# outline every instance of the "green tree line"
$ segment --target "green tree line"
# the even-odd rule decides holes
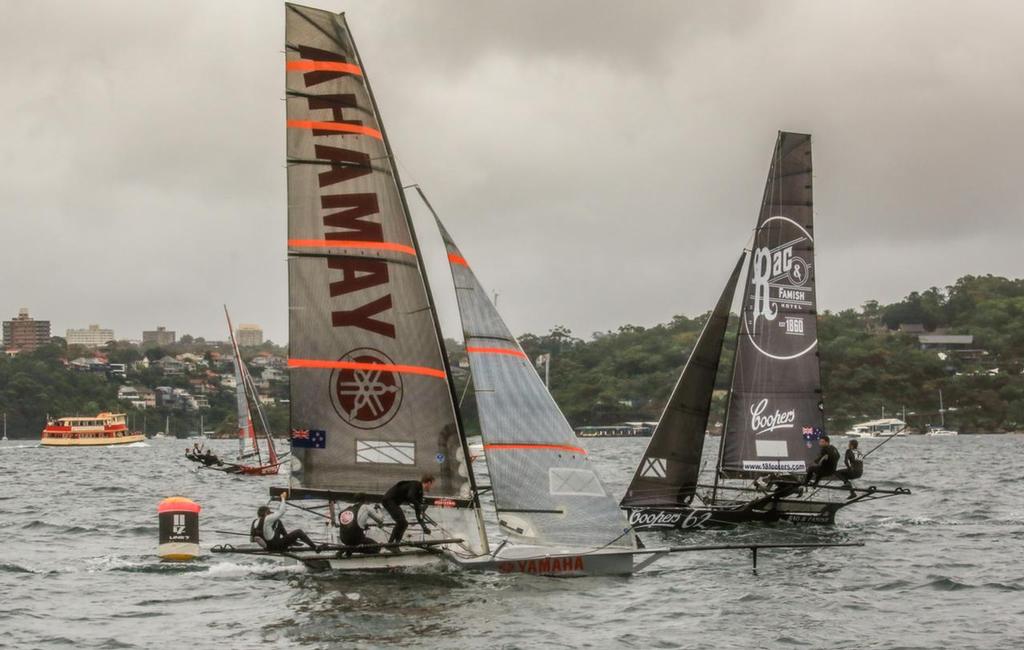
[[[1024,430],[1024,281],[988,275],[962,277],[951,286],[912,293],[902,300],[885,306],[872,300],[859,307],[818,315],[819,347],[827,422],[830,432],[843,432],[854,422],[907,412],[910,425],[918,430],[938,422],[938,394],[941,389],[948,412],[945,424],[971,433]],[[582,339],[560,326],[543,335],[525,334],[519,340],[532,360],[543,353],[551,353],[551,391],[573,426],[657,419],[707,318],[707,313],[695,317],[677,316],[669,322],[651,327],[628,325]],[[47,416],[88,415],[103,411],[125,411],[117,401],[117,388],[127,380],[65,369],[63,361],[86,353],[57,340],[35,352],[0,358],[0,411],[6,412],[11,437],[38,438]],[[156,409],[128,411],[134,428],[152,433],[163,430],[170,415],[172,434],[198,433],[201,414],[206,428],[228,436],[235,430],[234,395],[230,390],[209,393],[210,409],[189,413]],[[973,335],[975,353],[967,355],[922,350],[917,335],[900,331],[900,325],[921,325],[928,331]],[[209,357],[214,346],[193,338],[168,349],[142,350],[120,342],[104,349],[111,363],[131,363],[145,356],[153,360],[186,350]],[[731,374],[737,318],[733,315],[719,371],[710,428],[720,424]],[[127,383],[150,388],[161,385],[190,389],[189,376],[169,377],[152,368],[130,372]],[[458,366],[463,354],[458,343],[447,341],[459,397],[464,393],[469,374]],[[267,408],[271,430],[280,436],[288,431],[288,405]],[[470,433],[479,431],[471,389],[462,403],[463,416]],[[274,396],[287,398],[287,385],[279,384]],[[273,353],[283,355],[285,350],[268,345]]]

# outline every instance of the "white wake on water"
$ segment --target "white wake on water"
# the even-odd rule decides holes
[[[223,578],[223,577],[234,578],[250,575],[271,575],[283,573],[294,574],[304,573],[308,570],[306,566],[300,563],[286,565],[269,563],[253,564],[248,564],[232,562],[222,562],[210,566],[206,574],[212,577]]]

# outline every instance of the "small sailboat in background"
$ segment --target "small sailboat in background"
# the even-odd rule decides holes
[[[944,415],[947,410],[944,406],[943,401],[943,395],[941,389],[939,391],[939,405],[940,425],[938,428],[930,427],[926,433],[927,436],[942,437],[959,436],[959,432],[955,430],[946,429],[945,424],[945,419]],[[956,409],[947,409],[951,411]]]
[[[198,448],[186,453],[186,458],[199,464],[200,468],[211,469],[228,473],[250,475],[276,475],[286,459],[278,455],[270,430],[260,404],[255,384],[240,354],[229,313],[225,305],[225,311],[234,362],[238,432],[238,451],[234,462],[225,462],[208,451],[205,455],[200,453]],[[250,407],[250,399],[253,403],[261,426],[258,432]],[[202,437],[205,433],[201,417],[199,431]],[[265,444],[261,448],[261,438]]]
[[[833,486],[799,487],[806,469],[819,453],[818,440],[826,433],[817,341],[811,143],[811,135],[779,132],[750,253],[746,254],[747,277],[740,292],[741,306],[725,423],[716,460],[713,485],[698,483],[712,395],[730,310],[744,257],[736,265],[687,362],[621,503],[637,529],[697,528],[707,525],[783,520],[799,523],[833,523],[837,510],[853,503],[907,492],[862,488],[852,500],[832,495]]]

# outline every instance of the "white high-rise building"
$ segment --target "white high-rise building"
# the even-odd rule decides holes
[[[104,346],[109,342],[115,340],[113,329],[102,328],[98,325],[94,324],[90,324],[87,328],[81,329],[67,329],[66,334],[66,341],[68,345],[80,345],[92,348]]]
[[[240,347],[255,347],[263,344],[263,332],[260,326],[253,324],[240,324],[236,331],[236,341]]]

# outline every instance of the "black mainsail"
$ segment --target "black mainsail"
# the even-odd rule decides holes
[[[663,506],[684,506],[693,496],[697,486],[705,437],[715,382],[737,282],[743,266],[742,254],[734,268],[716,305],[699,336],[660,418],[652,437],[621,503],[622,507]]]
[[[478,503],[439,328],[420,253],[393,158],[365,72],[343,15],[289,4],[286,8],[286,51],[289,281],[292,459],[290,483],[294,492],[334,499],[361,493],[378,496],[399,480],[415,480],[427,472],[437,479],[430,496],[446,505],[470,507],[479,523]],[[481,527],[467,520],[456,531],[460,537],[480,537]],[[486,549],[486,541],[477,539],[473,547]]]
[[[750,477],[765,473],[802,473],[818,451],[816,441],[823,433],[823,410],[817,342],[811,145],[811,135],[780,132],[776,143],[755,233],[743,292],[737,346],[725,429],[722,441],[719,470],[725,477]]]

